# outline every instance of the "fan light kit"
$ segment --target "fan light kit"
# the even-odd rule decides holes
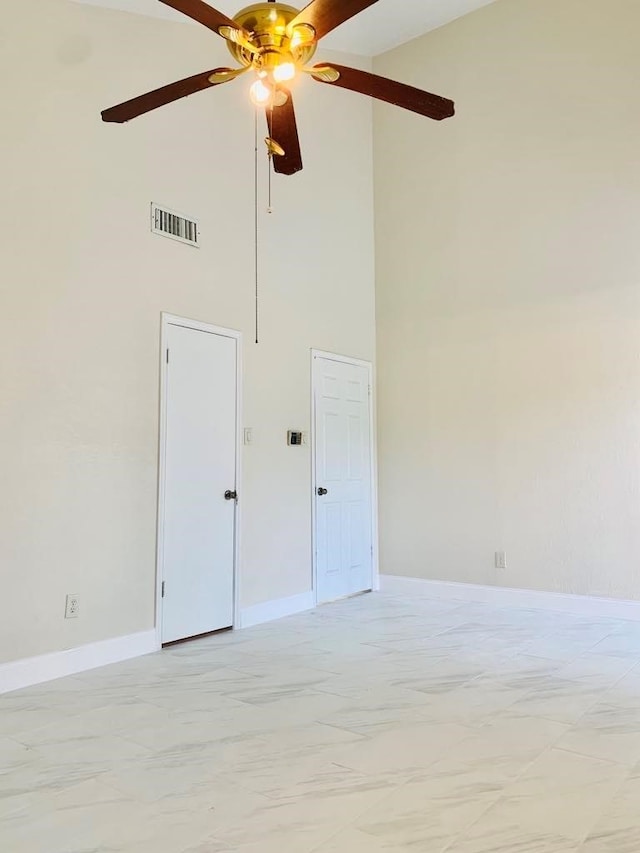
[[[292,175],[303,168],[292,94],[287,85],[300,73],[308,74],[318,82],[364,94],[439,121],[454,116],[454,104],[450,100],[377,75],[333,63],[309,64],[321,39],[338,26],[376,3],[379,0],[312,0],[302,11],[275,0],[254,4],[242,10],[232,19],[200,0],[158,0],[208,28],[226,40],[228,48],[240,67],[216,68],[163,87],[102,112],[104,122],[123,123],[165,105],[203,90],[226,83],[251,70],[256,78],[249,91],[252,103],[266,111],[269,134],[266,140],[268,153],[278,174]]]

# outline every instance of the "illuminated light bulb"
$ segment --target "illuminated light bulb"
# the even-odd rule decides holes
[[[273,71],[273,77],[276,82],[285,82],[293,79],[296,74],[296,66],[291,62],[286,62],[277,66]]]
[[[258,78],[252,85],[249,91],[252,102],[257,106],[263,106],[269,102],[272,96],[272,91],[270,87],[266,86],[262,80]]]

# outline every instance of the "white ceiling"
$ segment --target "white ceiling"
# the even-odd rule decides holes
[[[332,49],[369,56],[376,55],[399,45],[494,1],[492,0],[380,0],[376,4],[343,25],[323,40],[323,44]],[[115,8],[142,14],[189,22],[187,18],[175,12],[157,0],[78,0],[89,4]],[[250,0],[212,0],[212,5],[231,17],[243,6],[250,4]],[[297,6],[296,0],[290,0],[290,5]]]

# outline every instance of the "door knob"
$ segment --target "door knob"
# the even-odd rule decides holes
[[[320,487],[317,490],[317,495],[319,496],[323,496],[328,494],[328,490],[326,488]]]
[[[236,501],[238,500],[238,496],[237,491],[233,490],[227,490],[224,495],[225,500],[229,501],[233,500]]]

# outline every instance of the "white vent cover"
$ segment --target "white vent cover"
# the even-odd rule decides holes
[[[151,229],[153,233],[199,248],[200,229],[198,221],[190,219],[179,213],[153,203],[151,203]]]

